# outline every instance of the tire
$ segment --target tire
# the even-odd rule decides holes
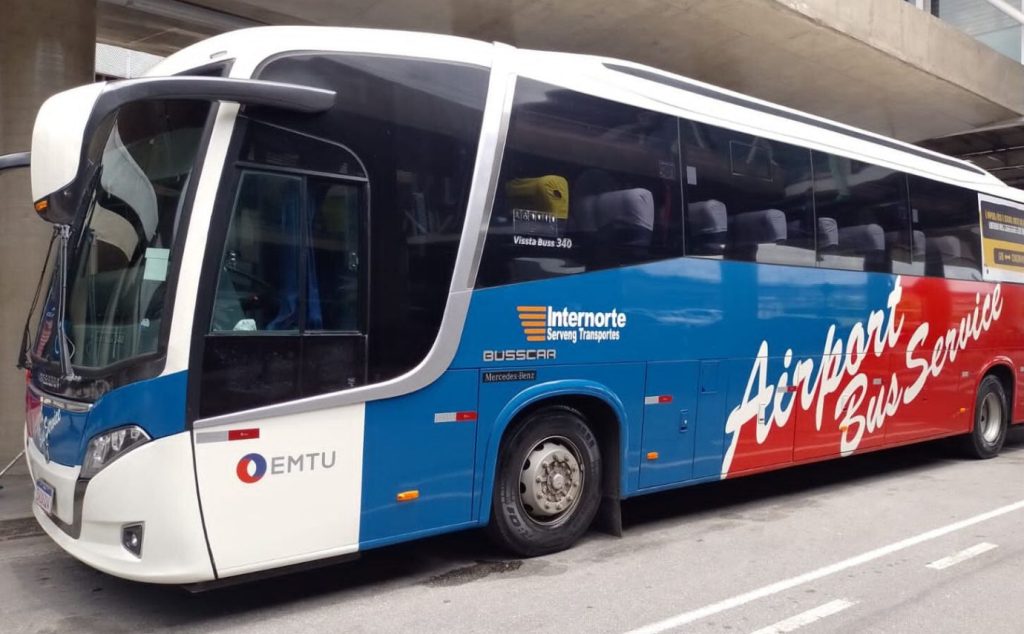
[[[988,459],[996,457],[1000,452],[1005,441],[1009,422],[1009,410],[1005,391],[1000,381],[994,375],[986,375],[979,386],[974,412],[974,419],[971,432],[962,438],[962,448],[969,457],[980,459]]]
[[[522,557],[534,557],[563,550],[573,545],[588,529],[598,509],[601,498],[601,457],[598,441],[580,413],[567,407],[550,407],[534,413],[520,423],[503,442],[498,458],[490,522],[487,528],[491,538],[504,548]]]

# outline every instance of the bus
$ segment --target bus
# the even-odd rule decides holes
[[[970,457],[998,455],[1010,425],[1024,420],[1020,377],[1024,376],[1024,195],[971,163],[638,64],[600,57],[526,50],[443,35],[343,28],[267,27],[219,35],[173,54],[143,78],[84,86],[55,95],[40,107],[29,159],[35,211],[55,232],[21,364],[27,367],[25,451],[35,485],[34,515],[51,539],[87,565],[120,577],[154,583],[213,584],[354,557],[370,548],[483,526],[503,548],[525,558],[569,548],[596,522],[619,532],[621,499],[954,435]]]

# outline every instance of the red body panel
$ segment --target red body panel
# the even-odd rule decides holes
[[[1012,422],[1024,418],[1018,387],[1024,362],[1024,286],[948,280],[923,277],[900,277],[886,305],[866,316],[844,336],[830,332],[819,356],[808,359],[760,359],[753,364],[743,401],[733,409],[727,424],[727,449],[721,476],[762,471],[797,462],[804,462],[971,431],[977,386],[986,372],[1000,366],[1012,383]],[[786,372],[769,374],[766,367],[781,365]]]

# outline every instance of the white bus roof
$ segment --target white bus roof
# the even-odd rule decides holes
[[[266,59],[289,52],[333,51],[420,57],[489,66],[497,56],[510,61],[517,74],[599,96],[698,121],[742,131],[972,188],[981,192],[1024,202],[1024,192],[1010,187],[986,171],[970,163],[854,127],[636,63],[598,56],[520,49],[454,36],[415,32],[339,27],[275,26],[240,30],[212,37],[177,52],[152,69],[149,75],[169,75],[221,61],[232,60],[232,77],[250,77]]]

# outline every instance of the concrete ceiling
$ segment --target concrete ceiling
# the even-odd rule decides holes
[[[190,0],[189,5],[263,24],[310,24],[382,27],[455,34],[525,47],[608,55],[644,63],[912,142],[973,129],[1024,115],[1024,68],[905,2],[888,0],[631,0],[624,3],[589,0],[294,0]],[[133,0],[101,0],[100,40],[164,54],[219,30],[209,24],[158,16],[131,7]]]

